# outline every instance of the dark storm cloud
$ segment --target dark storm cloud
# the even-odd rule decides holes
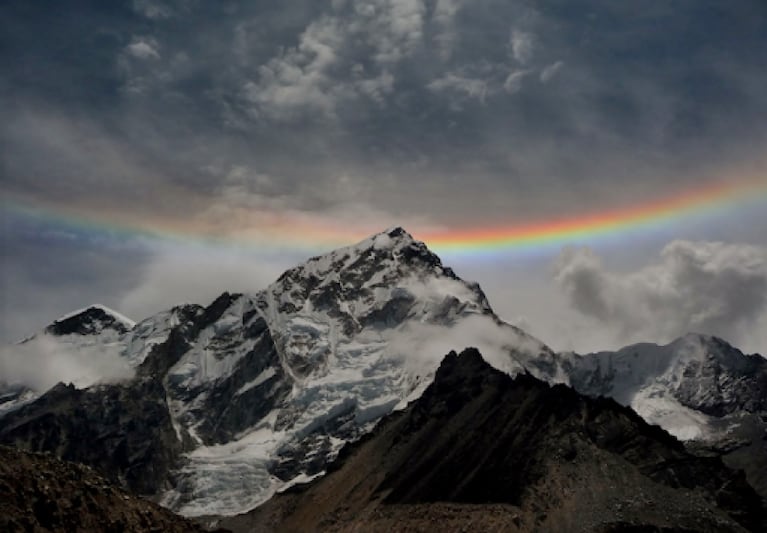
[[[471,175],[478,197],[516,193],[486,207],[498,217],[508,206],[521,212],[560,209],[564,196],[601,202],[616,195],[605,182],[635,178],[624,186],[647,195],[662,168],[664,177],[673,169],[681,182],[703,166],[737,160],[764,139],[765,101],[760,92],[766,77],[760,64],[767,47],[762,31],[767,15],[763,1],[745,1],[727,6],[711,1],[620,3],[596,1],[583,3],[549,2],[374,0],[275,3],[140,0],[133,2],[11,2],[4,10],[2,61],[10,66],[2,86],[8,95],[3,141],[11,146],[5,157],[11,188],[43,195],[77,187],[78,177],[96,173],[120,194],[133,193],[129,183],[139,175],[216,197],[234,165],[273,179],[270,194],[291,194],[292,201],[306,208],[322,208],[332,201],[315,192],[345,176],[365,183],[362,201],[375,201],[394,212],[425,208],[437,219],[443,210],[461,207],[451,198]],[[119,154],[122,171],[108,173],[112,161],[89,161],[101,152],[100,143]],[[49,130],[63,139],[67,127],[81,137],[78,146],[57,146],[44,137]],[[442,201],[412,200],[424,196]]]

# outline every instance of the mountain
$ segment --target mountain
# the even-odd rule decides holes
[[[366,434],[380,417],[418,397],[431,380],[442,355],[456,345],[479,345],[496,367],[513,374],[526,369],[543,377],[554,367],[556,355],[542,343],[496,317],[478,285],[462,281],[431,252],[401,228],[394,228],[353,245],[310,260],[288,271],[266,289],[253,295],[223,294],[207,307],[184,305],[141,321],[128,331],[91,334],[99,328],[73,327],[57,338],[60,328],[47,328],[46,340],[85,344],[104,341],[105,349],[117,351],[122,361],[133,369],[132,378],[80,388],[58,385],[37,399],[6,414],[0,421],[0,442],[38,451],[50,450],[67,459],[93,465],[130,489],[159,498],[164,504],[189,516],[243,512],[268,499],[277,490],[320,474],[345,443]]]
[[[603,352],[584,355],[561,354],[563,370],[569,377],[569,383],[582,393],[594,396],[608,396],[632,408],[650,423],[657,424],[700,451],[721,455],[727,464],[746,471],[750,483],[767,499],[767,359],[757,354],[747,355],[718,337],[696,334],[689,334],[667,345],[645,343],[629,346],[615,352]]]
[[[52,363],[61,362],[60,367],[77,366],[77,360],[87,361],[86,367],[90,368],[93,372],[75,372],[70,376],[79,387],[89,386],[102,375],[111,373],[104,366],[114,366],[114,359],[110,357],[121,337],[135,326],[134,322],[120,314],[100,304],[95,304],[70,313],[54,321],[38,334],[26,338],[15,345],[8,356],[18,361],[5,361],[9,367],[27,366],[26,375],[39,372],[47,374],[63,368],[46,369],[39,366],[48,366]],[[37,399],[40,394],[55,384],[59,376],[54,377],[50,383],[36,379],[32,382],[6,382],[2,375],[14,373],[0,366],[0,417],[4,413],[18,408]],[[24,364],[24,359],[30,359],[32,363]],[[46,354],[54,357],[45,358]]]
[[[190,304],[177,306],[135,323],[102,306],[93,306],[59,319],[38,334],[14,347],[23,361],[44,354],[46,365],[62,372],[39,372],[73,384],[51,382],[6,384],[0,391],[0,442],[33,451],[50,451],[65,459],[91,465],[125,488],[156,499],[166,506],[187,516],[238,514],[264,502],[278,491],[321,475],[345,445],[369,433],[379,419],[420,396],[431,382],[444,352],[476,345],[490,364],[511,376],[524,372],[549,383],[565,383],[590,396],[609,395],[683,439],[698,438],[696,449],[712,457],[724,454],[733,466],[746,469],[752,483],[766,494],[765,467],[764,359],[745,355],[715,338],[690,335],[665,348],[645,344],[615,352],[583,355],[555,353],[544,344],[496,317],[479,285],[463,281],[422,243],[395,227],[350,246],[311,259],[283,273],[272,285],[254,294],[223,294],[206,307]]]
[[[111,484],[93,470],[85,466],[62,461],[48,454],[35,454],[8,447],[0,446],[0,530],[7,532],[38,531],[105,531],[138,532],[155,531],[187,533],[205,530],[192,522],[176,515],[157,505],[134,496]]]
[[[108,307],[98,304],[94,304],[86,308],[73,312],[61,317],[45,328],[45,333],[58,336],[62,336],[75,334],[82,335],[99,335],[108,331],[119,333],[125,333],[135,326],[135,322]]]
[[[345,448],[327,476],[304,487],[294,487],[246,515],[223,520],[221,524],[235,531],[376,531],[433,529],[437,523],[444,531],[475,530],[520,531],[765,531],[767,513],[758,495],[745,481],[743,474],[731,471],[717,459],[692,456],[680,442],[656,426],[650,426],[631,410],[610,399],[586,397],[563,385],[549,385],[525,373],[514,378],[489,366],[476,349],[468,349],[459,356],[452,352],[444,359],[431,386],[403,411],[387,416],[368,436]]]

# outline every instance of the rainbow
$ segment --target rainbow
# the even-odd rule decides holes
[[[690,218],[711,216],[747,202],[763,202],[767,197],[767,179],[752,179],[735,182],[713,183],[694,190],[636,205],[620,208],[610,209],[575,217],[566,217],[506,227],[479,228],[427,234],[422,237],[436,250],[449,253],[470,252],[491,252],[499,250],[556,247],[576,242],[586,242],[603,237],[618,236],[630,231],[639,231],[651,228],[663,227]]]
[[[234,246],[254,249],[260,252],[317,252],[358,241],[382,229],[383,225],[374,226],[329,219],[301,212],[257,210],[241,208],[227,213],[226,223],[212,221],[204,216],[177,217],[130,213],[115,209],[74,206],[44,205],[5,199],[3,208],[13,214],[57,227],[64,227],[83,232],[108,233],[119,236],[178,241],[183,243],[206,246]],[[512,225],[498,225],[460,229],[410,226],[406,228],[437,253],[451,255],[497,253],[548,249],[574,243],[590,243],[600,238],[619,237],[629,232],[668,227],[676,222],[711,216],[754,201],[762,204],[767,197],[767,180],[761,178],[712,183],[694,189],[640,204],[579,215]]]

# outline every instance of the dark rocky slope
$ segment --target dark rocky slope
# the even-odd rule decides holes
[[[608,399],[590,399],[560,384],[552,387],[526,374],[513,378],[488,366],[476,350],[467,350],[460,355],[448,354],[427,391],[404,411],[387,417],[372,433],[354,445],[348,445],[325,478],[276,497],[251,513],[223,520],[221,524],[238,531],[291,531],[334,530],[345,531],[432,530],[575,531],[764,531],[767,525],[763,503],[742,475],[726,468],[719,459],[693,456],[678,441],[656,426],[648,425],[632,411]]]
[[[89,467],[59,460],[51,455],[30,453],[0,445],[0,532],[29,532],[33,531],[72,532],[185,532],[205,531],[203,528],[152,503],[129,494],[114,486]]]

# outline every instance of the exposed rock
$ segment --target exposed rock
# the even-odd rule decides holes
[[[116,532],[203,532],[205,529],[153,503],[127,493],[111,483],[86,466],[63,461],[49,454],[35,454],[0,445],[0,530],[7,533],[32,531],[69,532],[111,531]]]
[[[346,446],[328,475],[306,486],[297,486],[248,514],[220,521],[234,531],[346,531],[429,530],[456,531],[480,529],[511,531],[763,531],[767,524],[767,515],[757,494],[748,486],[743,475],[727,469],[719,459],[691,456],[681,443],[660,428],[649,425],[629,409],[609,399],[590,399],[563,385],[550,386],[526,374],[512,378],[487,365],[475,349],[449,354],[440,367],[433,383],[407,410],[386,417],[373,432],[358,443]]]

